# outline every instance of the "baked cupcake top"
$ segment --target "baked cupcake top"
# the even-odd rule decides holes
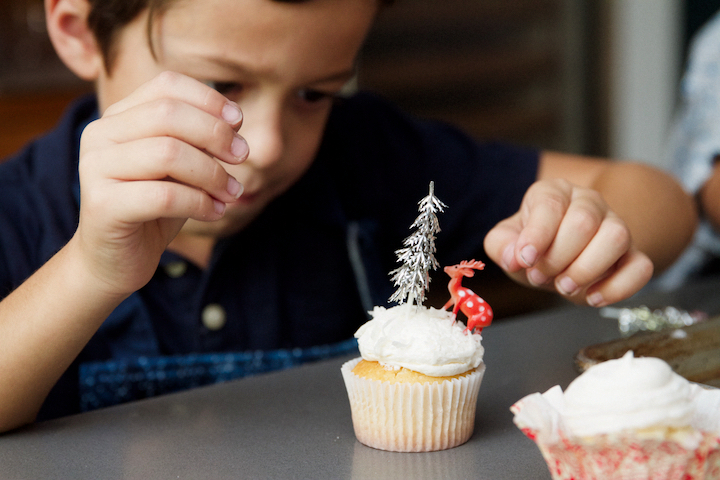
[[[484,350],[481,344],[482,338],[480,334],[465,332],[462,324],[455,321],[455,315],[448,311],[409,304],[402,304],[388,309],[378,306],[371,312],[373,318],[358,329],[355,334],[361,355],[364,360],[377,362],[389,369],[398,369],[402,367],[434,377],[458,375],[478,367],[482,363]]]
[[[694,409],[690,383],[684,378],[672,371],[671,367],[661,359],[649,357],[635,358],[631,350],[620,359],[610,360],[593,366],[569,384],[564,395],[564,419],[568,428],[576,435],[585,436],[615,432],[627,429],[639,429],[655,427],[684,427],[691,424]]]

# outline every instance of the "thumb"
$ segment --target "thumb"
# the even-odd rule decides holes
[[[489,258],[506,271],[511,273],[516,272],[526,267],[518,262],[515,253],[515,248],[522,229],[522,222],[519,212],[500,222],[488,232],[484,240],[484,249]]]

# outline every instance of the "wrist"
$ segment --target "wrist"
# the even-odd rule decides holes
[[[98,266],[97,262],[87,256],[81,240],[76,235],[63,247],[53,259],[57,264],[63,275],[72,286],[75,291],[94,298],[101,303],[106,303],[112,306],[111,310],[131,294],[134,290],[125,286],[102,274],[106,270]]]

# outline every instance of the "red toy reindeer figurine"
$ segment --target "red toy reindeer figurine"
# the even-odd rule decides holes
[[[450,300],[444,305],[443,309],[447,309],[454,304],[453,314],[457,315],[458,310],[462,311],[467,317],[467,321],[466,332],[472,332],[475,328],[479,334],[484,327],[489,326],[493,318],[493,312],[489,304],[471,290],[462,286],[461,283],[463,276],[470,277],[474,276],[474,270],[480,270],[484,269],[484,263],[474,260],[468,261],[463,261],[459,264],[451,266],[445,267],[444,270],[451,278],[448,285],[448,289],[451,295]]]

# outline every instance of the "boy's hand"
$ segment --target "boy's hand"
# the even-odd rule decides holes
[[[488,233],[484,241],[487,254],[513,278],[520,283],[556,291],[575,303],[586,303],[597,307],[620,301],[634,294],[652,278],[653,266],[649,258],[633,246],[630,232],[624,221],[615,214],[596,191],[576,186],[559,179],[536,182],[529,188],[517,213],[501,222]]]
[[[216,91],[195,80],[178,74],[166,72],[145,84],[123,100],[109,107],[100,119],[90,124],[82,135],[80,153],[81,210],[78,229],[71,243],[86,267],[114,294],[129,294],[147,283],[155,271],[162,253],[188,218],[211,221],[221,218],[227,204],[236,200],[242,192],[242,186],[226,172],[220,163],[236,164],[245,160],[248,153],[247,143],[236,132],[242,122],[242,115],[238,107]]]

